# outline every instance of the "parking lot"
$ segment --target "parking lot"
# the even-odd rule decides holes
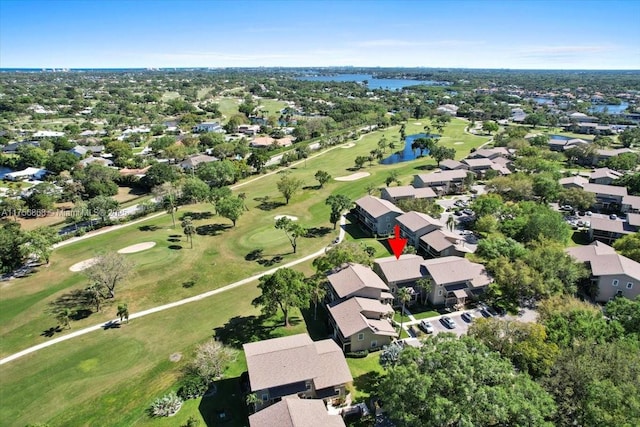
[[[452,329],[448,328],[441,320],[442,316],[428,319],[424,319],[430,321],[434,329],[433,335],[444,332],[454,333],[458,336],[460,336],[467,333],[471,323],[461,318],[464,312],[456,312],[448,316],[456,323],[456,327]],[[509,320],[514,320],[522,322],[535,322],[537,319],[537,312],[530,309],[523,309],[519,315],[512,315],[508,314],[503,316],[494,316],[498,319]],[[476,318],[484,318],[479,307],[475,309],[467,310],[465,311],[473,314]],[[415,330],[420,330],[419,327],[418,322],[409,322],[409,325]]]

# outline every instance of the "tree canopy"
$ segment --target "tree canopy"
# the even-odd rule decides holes
[[[273,316],[279,308],[283,313],[285,326],[289,326],[289,312],[292,307],[305,308],[309,307],[311,296],[311,288],[305,280],[303,273],[289,268],[280,268],[274,273],[260,278],[258,287],[263,293],[252,301],[253,306],[260,306],[263,313],[269,316]]]

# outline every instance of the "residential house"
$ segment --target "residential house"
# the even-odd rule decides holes
[[[375,236],[387,236],[393,232],[393,228],[396,223],[395,218],[403,213],[403,211],[390,202],[373,196],[366,196],[359,199],[355,202],[355,214],[366,230]]]
[[[565,151],[571,148],[577,147],[583,145],[587,145],[590,143],[582,139],[577,138],[571,139],[557,139],[552,137],[548,142],[549,149],[552,151]]]
[[[209,132],[224,133],[224,130],[220,123],[216,122],[203,122],[192,127],[192,132],[197,133],[204,133]]]
[[[6,154],[17,154],[19,147],[24,146],[40,147],[40,143],[37,141],[21,141],[23,142],[18,142],[10,143],[2,147],[2,152]]]
[[[503,157],[507,158],[511,156],[511,154],[507,148],[503,147],[497,147],[493,148],[481,148],[469,154],[468,159],[482,158],[486,158],[492,160],[497,159],[495,158]]]
[[[468,298],[474,298],[480,295],[492,281],[485,268],[482,264],[475,263],[464,258],[452,256],[426,260],[422,263],[426,270],[427,276],[431,278],[433,284],[433,288],[429,296],[430,302],[434,305],[441,305],[452,306],[464,304]]]
[[[258,134],[260,130],[260,125],[255,125],[243,124],[238,126],[238,132],[243,134],[248,135],[254,136]]]
[[[327,306],[330,324],[333,330],[332,336],[345,353],[365,350],[378,349],[391,343],[398,335],[390,320],[394,312],[391,305],[382,303],[376,299],[353,297],[341,302],[336,302]]]
[[[273,146],[286,147],[293,145],[293,139],[289,137],[284,137],[279,139],[275,139],[269,136],[265,136],[263,137],[256,137],[251,140],[249,144],[251,147],[258,148],[268,148]]]
[[[483,177],[487,170],[492,169],[493,163],[489,158],[471,158],[469,159],[463,159],[462,163],[466,165],[468,170],[474,173],[478,177]]]
[[[616,180],[623,176],[623,174],[605,167],[606,168],[597,168],[590,174],[589,178],[589,182],[591,183],[605,185],[610,185]]]
[[[200,155],[195,155],[188,158],[183,161],[178,165],[184,170],[194,170],[201,164],[213,162],[219,160],[218,158],[211,156],[203,154],[198,154]]]
[[[408,238],[408,244],[417,248],[421,237],[436,230],[443,228],[443,224],[439,220],[420,212],[411,211],[396,217],[396,221],[400,227],[400,235],[404,238]]]
[[[450,159],[445,159],[440,162],[439,167],[442,170],[453,170],[460,169],[465,170],[469,167],[467,165],[463,163],[456,160]]]
[[[86,146],[77,145],[68,151],[72,154],[80,158],[84,157],[88,152],[89,151]]]
[[[311,399],[300,399],[297,395],[284,397],[281,401],[270,406],[249,416],[249,427],[271,427],[275,426],[282,427],[346,427],[341,415],[329,415],[326,406],[321,400]]]
[[[322,399],[327,402],[347,396],[346,385],[353,380],[341,349],[331,338],[314,342],[307,333],[243,344],[247,364],[251,391],[261,400],[257,408],[263,408],[279,401],[284,397],[294,395],[307,399]]]
[[[588,183],[588,179],[582,176],[578,175],[562,178],[559,181],[559,183],[564,189],[575,188],[583,189],[584,185]]]
[[[417,188],[430,187],[438,194],[449,194],[460,190],[464,185],[464,181],[467,176],[467,171],[463,170],[448,170],[444,171],[439,171],[431,173],[414,175],[413,186]]]
[[[609,159],[609,158],[616,157],[622,154],[630,153],[634,153],[636,152],[628,148],[620,148],[616,149],[596,149],[596,153],[592,159],[592,165],[597,165]]]
[[[26,169],[18,171],[7,173],[3,176],[5,180],[14,181],[21,181],[29,179],[41,179],[47,174],[47,170],[41,168],[27,167]]]
[[[438,229],[421,237],[418,246],[418,251],[425,254],[430,257],[435,258],[450,256],[464,257],[466,254],[475,252],[475,247],[466,245],[464,236],[459,235],[446,229]]]
[[[430,187],[420,188],[416,188],[411,185],[406,186],[384,187],[381,192],[381,198],[395,204],[398,201],[404,199],[435,199],[437,196],[435,192]]]
[[[79,161],[79,165],[83,167],[93,163],[98,163],[104,166],[113,166],[113,161],[105,158],[99,157],[89,156]]]
[[[436,111],[439,113],[446,114],[452,116],[456,116],[458,111],[459,107],[453,104],[445,104],[438,107],[437,107]]]
[[[393,295],[397,295],[398,288],[408,288],[411,298],[409,302],[410,305],[419,301],[421,294],[421,290],[416,286],[416,282],[425,276],[426,272],[422,264],[424,260],[421,256],[413,254],[404,254],[397,258],[394,256],[376,259],[374,266],[374,270],[388,286]],[[395,299],[395,306],[400,305],[400,301]]]
[[[595,217],[591,217],[589,223],[589,227],[588,231],[590,240],[597,240],[609,244],[622,237],[627,234],[635,233],[638,229],[637,226],[632,225],[626,220],[614,219]]]
[[[628,195],[626,187],[588,183],[587,183],[582,186],[584,191],[594,193],[596,198],[596,205],[598,208],[609,209],[620,209],[621,207],[623,198]]]
[[[349,298],[354,297],[371,298],[379,301],[384,304],[388,304],[392,302],[393,296],[389,291],[387,284],[370,268],[360,264],[349,263],[343,268],[337,272],[332,273],[327,276],[328,284],[327,300],[331,302],[336,301],[343,301]]]
[[[613,248],[601,242],[596,241],[589,245],[585,246],[577,246],[566,249],[568,254],[580,262],[584,262],[591,272],[591,280],[597,287],[598,293],[595,299],[599,302],[606,302],[617,296],[623,296],[633,300],[640,295],[640,263],[639,263],[621,255],[617,254]]]

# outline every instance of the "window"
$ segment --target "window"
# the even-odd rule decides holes
[[[633,288],[633,284],[632,282],[628,282],[626,285],[627,290],[628,289],[632,289]]]
[[[613,286],[618,286],[619,282],[618,279],[614,279],[612,283]]]
[[[371,343],[371,347],[373,348],[377,347],[377,340],[372,340]]]
[[[442,296],[442,292],[443,294],[442,290],[439,290],[438,292],[438,296]]]
[[[263,394],[262,395],[262,401],[267,401],[268,399],[268,395],[269,394],[265,393]]]
[[[358,336],[358,340],[360,341],[364,340],[364,333],[359,333]]]

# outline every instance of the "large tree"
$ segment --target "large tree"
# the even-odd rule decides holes
[[[286,216],[282,216],[276,220],[275,227],[276,229],[280,229],[284,231],[291,244],[294,255],[297,251],[297,239],[306,235],[307,230],[295,221],[290,218]]]
[[[632,234],[628,234],[617,240],[613,243],[613,247],[621,254],[637,262],[640,262],[640,231]]]
[[[293,177],[289,176],[289,174],[285,173],[281,177],[277,184],[278,189],[285,199],[287,205],[292,196],[301,188],[303,183],[300,179]]]
[[[575,209],[581,210],[585,210],[594,205],[596,202],[595,193],[587,192],[580,188],[569,188],[560,191],[558,199],[559,204],[572,206]]]
[[[47,159],[46,166],[45,164],[47,170],[55,174],[65,171],[70,171],[77,165],[78,161],[78,157],[69,152],[63,151],[61,152],[57,152]]]
[[[333,247],[326,252],[325,255],[317,258],[313,261],[313,265],[319,274],[324,274],[340,267],[348,263],[356,263],[368,266],[373,265],[373,256],[362,244],[348,241],[344,241]]]
[[[280,268],[274,273],[260,278],[258,288],[262,291],[261,295],[254,299],[252,303],[255,306],[260,306],[263,313],[272,317],[279,308],[283,313],[285,326],[289,326],[289,313],[290,309],[295,307],[300,309],[308,307],[311,299],[311,289],[309,285],[305,280],[304,274],[298,271],[287,268]]]
[[[197,167],[196,174],[200,179],[208,183],[213,187],[220,187],[234,183],[236,180],[236,169],[232,161],[228,160],[223,160],[221,161],[202,163]]]
[[[91,284],[97,287],[97,290],[104,299],[108,299],[115,298],[115,292],[117,285],[127,279],[132,272],[134,264],[123,255],[113,252],[107,252],[97,256],[94,263],[90,267],[83,272],[88,277]]]
[[[506,320],[495,318],[486,319],[480,318],[469,327],[468,335],[474,337],[493,350],[497,351],[504,357],[509,358],[519,371],[527,372],[535,378],[548,373],[558,354],[559,350],[556,344],[547,342],[546,328],[541,324]]]
[[[439,168],[441,162],[446,159],[454,159],[456,152],[455,148],[449,148],[441,146],[436,146],[431,150],[430,154],[436,161]]]
[[[181,198],[184,203],[200,203],[205,201],[209,198],[210,194],[210,187],[203,181],[197,177],[194,176],[186,179],[183,181],[182,186]]]
[[[331,175],[327,172],[322,170],[318,170],[314,175],[315,179],[319,182],[321,188],[328,182],[331,180]]]
[[[457,338],[444,333],[424,342],[420,349],[410,347],[402,350],[396,365],[388,368],[387,375],[383,376],[377,391],[383,398],[386,412],[397,427],[432,426],[519,425],[553,426],[549,419],[555,414],[555,406],[552,397],[526,375],[516,372],[510,362],[478,341],[470,337]]]
[[[92,215],[96,215],[98,217],[101,224],[106,224],[109,219],[116,211],[118,209],[119,203],[115,200],[107,196],[103,196],[99,195],[91,199],[87,204],[88,209]]]
[[[20,224],[16,222],[11,222],[4,225],[0,228],[0,272],[6,273],[12,271],[21,266],[24,258],[22,247],[26,237],[24,232],[20,228]]]
[[[193,371],[207,384],[210,382],[220,378],[226,368],[237,356],[237,352],[228,347],[224,346],[220,341],[210,340],[196,347],[194,360],[191,363],[189,369]]]
[[[634,301],[623,297],[618,297],[608,302],[605,308],[605,311],[608,318],[621,324],[626,334],[636,334],[640,339],[640,296],[637,296]]]
[[[53,245],[58,239],[58,235],[54,229],[47,227],[39,227],[26,233],[26,246],[25,251],[36,257],[40,261],[48,264],[53,249]]]
[[[232,221],[234,228],[237,221],[244,212],[244,204],[243,200],[236,196],[228,196],[230,197],[225,197],[216,202],[216,211],[219,215],[228,219]]]
[[[630,147],[636,145],[640,145],[640,128],[636,127],[627,127],[618,137],[619,141],[623,144],[624,147]]]
[[[330,221],[333,225],[335,230],[337,223],[340,219],[341,213],[350,208],[353,202],[346,195],[338,194],[336,195],[331,195],[326,199],[325,204],[331,207],[330,216]]]

